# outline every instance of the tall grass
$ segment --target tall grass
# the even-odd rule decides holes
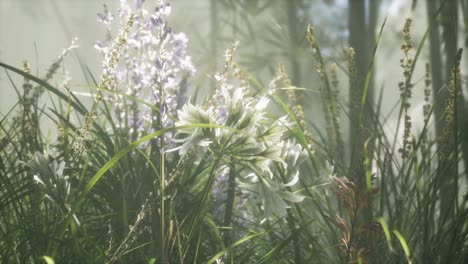
[[[403,138],[386,133],[387,120],[379,104],[363,114],[370,71],[362,94],[352,102],[342,102],[337,95],[336,65],[331,68],[321,54],[311,26],[306,34],[312,49],[310,60],[316,60],[321,82],[319,89],[328,126],[324,131],[307,122],[299,95],[317,88],[311,84],[299,89],[293,85],[282,65],[276,75],[267,88],[235,62],[237,43],[226,51],[224,65],[218,73],[213,73],[214,91],[198,105],[185,97],[195,70],[186,52],[186,36],[170,30],[166,20],[171,8],[165,3],[158,4],[153,14],[144,12],[141,0],[134,6],[123,4],[117,16],[106,10],[98,17],[109,30],[106,40],[97,44],[104,57],[102,75],[88,86],[94,102],[90,108],[66,86],[54,86],[49,83],[69,49],[61,55],[46,77],[33,76],[27,63],[20,69],[0,62],[18,95],[18,103],[0,118],[0,262],[5,263],[95,263],[444,263],[464,263],[468,260],[467,189],[458,149],[467,137],[455,125],[461,80],[459,63],[454,65],[448,86],[449,101],[430,100],[431,70],[427,67],[425,85],[426,95],[424,128],[419,133],[412,129],[409,115],[411,93],[418,90],[411,78],[425,40],[414,48],[411,39],[411,21],[407,21],[403,31],[401,102],[397,127],[403,126]],[[355,147],[360,153],[348,165],[340,119],[351,111],[359,111],[355,129],[360,138]],[[445,144],[439,144],[430,134],[432,109],[437,105],[444,104],[446,124]],[[349,48],[347,71],[351,86],[356,85],[354,50]],[[112,36],[115,16],[121,19],[117,36]],[[43,125],[45,121],[53,124],[53,136],[47,135]],[[364,127],[364,114],[371,119],[371,127]],[[12,74],[23,77],[22,85],[18,85]],[[46,96],[50,104],[40,103]],[[380,43],[376,40],[374,55]]]

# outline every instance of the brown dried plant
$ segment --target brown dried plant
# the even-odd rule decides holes
[[[379,190],[377,187],[372,188],[370,193],[367,191],[365,186],[345,177],[341,179],[336,176],[332,176],[333,180],[335,184],[333,190],[344,210],[344,216],[337,215],[335,219],[330,218],[329,221],[341,230],[342,235],[340,241],[339,250],[345,258],[347,263],[368,263],[368,257],[371,252],[374,238],[382,235],[382,231],[377,223],[373,219],[369,219],[365,217],[366,210],[371,209],[372,196],[375,196]]]

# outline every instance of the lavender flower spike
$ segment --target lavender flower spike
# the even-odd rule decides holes
[[[116,75],[119,83],[117,88],[120,92],[145,101],[155,106],[159,109],[158,113],[146,106],[138,103],[134,100],[126,100],[121,96],[114,102],[116,115],[120,121],[119,127],[134,139],[146,132],[156,129],[174,126],[174,119],[177,115],[177,110],[185,100],[183,98],[187,85],[186,78],[195,73],[195,68],[186,52],[188,40],[184,33],[175,33],[167,24],[167,18],[171,11],[170,5],[160,0],[152,12],[144,9],[145,0],[136,0],[133,8],[125,0],[121,0],[118,17],[123,21],[130,12],[135,13],[134,25],[128,35],[127,41],[120,55],[123,59],[118,65]],[[106,40],[96,43],[96,48],[104,54],[109,50]],[[105,13],[99,16],[99,20],[107,26],[113,16]],[[172,135],[167,133],[165,142],[171,142]]]

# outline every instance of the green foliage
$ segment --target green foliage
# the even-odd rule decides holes
[[[54,70],[44,78],[31,75],[27,63],[22,70],[0,62],[10,78],[11,71],[24,79],[21,92],[11,77],[11,86],[19,92],[18,102],[0,121],[0,262],[5,263],[95,263],[406,263],[465,263],[468,255],[468,218],[466,181],[444,183],[444,179],[461,179],[465,172],[446,168],[461,163],[458,150],[466,140],[466,131],[451,130],[456,136],[451,149],[442,146],[428,136],[432,111],[428,111],[423,130],[418,133],[405,128],[403,159],[396,147],[403,141],[385,132],[386,118],[378,111],[368,111],[372,127],[362,128],[362,119],[372,67],[368,71],[358,103],[359,116],[356,131],[363,140],[358,142],[362,157],[359,164],[348,164],[345,159],[342,135],[340,128],[340,110],[350,112],[354,108],[339,100],[327,72],[327,62],[320,52],[316,38],[310,26],[307,37],[315,52],[309,57],[319,61],[320,90],[324,114],[328,118],[327,137],[320,137],[321,130],[311,130],[315,126],[307,120],[297,94],[317,88],[310,84],[302,88],[294,87],[282,65],[268,88],[233,61],[236,45],[227,51],[223,72],[214,75],[216,89],[201,103],[186,102],[173,113],[164,116],[169,100],[152,103],[117,89],[119,83],[110,72],[103,74],[101,83],[90,87],[96,100],[90,109],[71,92],[49,83]],[[404,87],[410,87],[414,69],[428,32],[418,47],[415,58],[409,58],[410,22],[404,28]],[[144,129],[135,133],[135,125],[121,119],[145,106],[152,118]],[[409,128],[407,117],[409,95],[401,98],[399,121]],[[455,63],[449,86],[454,96],[460,79],[459,64]],[[351,85],[358,85],[353,82],[354,52],[349,50],[348,71]],[[125,29],[118,40],[119,45],[125,45],[125,34],[131,31],[131,23],[123,24]],[[46,121],[55,129],[53,137],[46,136],[42,125]],[[116,49],[110,62],[115,71],[121,51]],[[450,200],[443,196],[448,186],[456,186]],[[453,120],[457,109],[448,109],[444,117]],[[114,106],[121,102],[126,103],[121,116]],[[44,107],[39,99],[46,94],[51,103]],[[452,95],[451,101],[438,102],[457,108]],[[347,174],[355,167],[363,168],[360,173]],[[449,161],[435,159],[443,152]],[[380,38],[379,34],[373,50],[375,55]]]

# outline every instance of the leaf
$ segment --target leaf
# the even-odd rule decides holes
[[[261,187],[262,185],[261,191],[263,195],[263,200],[262,198],[265,218],[267,218],[274,214],[280,218],[286,215],[286,211],[287,205],[284,201],[271,186],[264,181],[262,181]]]
[[[392,246],[392,243],[391,234],[389,230],[388,226],[385,221],[382,217],[380,217],[376,219],[380,224],[384,232],[389,248],[393,253],[394,250]]]
[[[25,72],[22,70],[6,64],[1,62],[0,63],[0,67],[2,67],[9,70],[14,72],[42,86],[48,90],[53,93],[66,102],[68,102],[79,112],[84,115],[86,111],[80,104],[74,101],[70,101],[68,96],[61,92],[61,91],[40,79],[30,74]]]
[[[282,191],[281,193],[280,191],[280,196],[284,199],[294,203],[298,203],[303,201],[305,197],[305,196],[293,193],[292,192]]]
[[[51,257],[47,256],[42,256],[39,258],[43,260],[48,264],[55,264],[55,262]]]
[[[299,177],[299,171],[297,171],[292,180],[289,182],[283,185],[286,187],[290,187],[294,185],[298,182],[299,178],[298,175]]]
[[[405,239],[404,238],[398,230],[394,230],[392,231],[398,239],[402,247],[407,258],[408,263],[412,263],[411,259],[410,258],[410,251]]]
[[[231,247],[233,248],[246,242],[258,236],[260,236],[265,234],[268,232],[259,232],[261,233],[257,233],[250,235],[245,236],[233,243]],[[209,264],[213,263],[218,259],[225,254],[228,249],[223,249],[225,250],[220,251],[207,262]]]

